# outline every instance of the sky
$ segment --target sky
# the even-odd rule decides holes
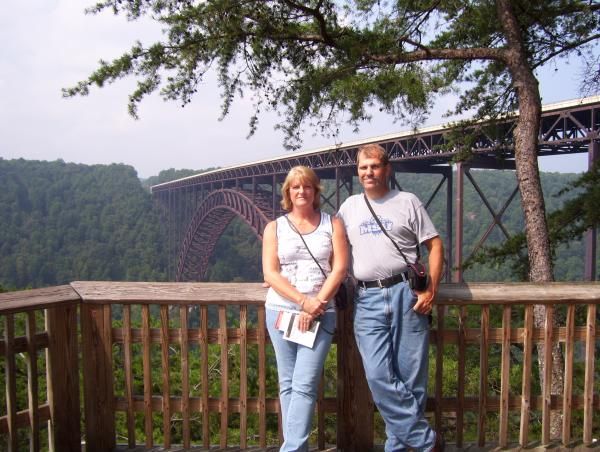
[[[215,78],[206,80],[192,103],[183,108],[176,102],[165,102],[156,94],[142,101],[138,111],[140,119],[135,120],[127,113],[127,99],[135,84],[133,79],[123,80],[99,89],[94,89],[85,97],[63,98],[61,89],[72,86],[95,70],[100,59],[109,61],[127,51],[136,40],[149,45],[161,36],[160,25],[150,22],[130,22],[107,11],[98,15],[84,14],[85,8],[94,4],[93,0],[1,0],[0,8],[0,157],[5,159],[54,160],[87,164],[123,163],[135,167],[140,178],[147,178],[169,168],[200,169],[219,166],[223,167],[284,155],[283,135],[272,127],[281,119],[274,114],[262,116],[257,133],[248,140],[248,121],[252,111],[250,101],[237,99],[227,117],[219,122],[221,100]],[[539,74],[543,104],[579,98],[577,65],[562,64],[556,72],[553,67]],[[408,126],[396,123],[389,116],[379,115],[363,125],[357,135],[347,128],[336,139],[306,134],[303,151],[407,130]],[[587,168],[587,154],[540,158],[540,168],[544,171],[581,172]],[[442,115],[451,99],[442,99],[424,126],[440,124],[447,121]]]

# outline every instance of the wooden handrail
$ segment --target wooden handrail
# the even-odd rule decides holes
[[[4,315],[31,311],[60,306],[71,306],[80,302],[81,298],[75,290],[69,285],[63,285],[47,288],[26,290],[14,292],[0,293],[0,315]]]
[[[240,415],[241,446],[247,446],[248,416],[257,415],[259,446],[267,446],[267,416],[279,413],[278,400],[273,394],[267,395],[265,386],[267,338],[264,321],[265,288],[259,283],[167,283],[78,281],[64,286],[0,294],[0,316],[6,318],[0,356],[5,362],[8,405],[4,415],[0,414],[0,435],[7,434],[11,447],[16,448],[16,428],[31,428],[34,451],[39,445],[39,427],[50,419],[55,450],[80,450],[79,371],[83,371],[87,451],[112,449],[116,444],[115,413],[125,413],[129,447],[141,444],[135,437],[135,415],[144,415],[147,447],[154,447],[152,414],[163,414],[164,447],[173,442],[169,432],[171,415],[181,416],[184,446],[191,447],[191,415],[200,414],[203,447],[209,446],[209,418],[218,415],[220,446],[229,446],[228,423],[231,415]],[[478,444],[489,444],[490,419],[480,414],[497,412],[497,442],[502,448],[515,441],[528,446],[532,438],[530,412],[542,412],[542,429],[536,440],[549,443],[549,414],[555,410],[568,410],[562,422],[562,442],[577,440],[592,443],[592,418],[600,408],[600,395],[594,391],[596,341],[600,336],[600,326],[596,321],[596,306],[600,301],[600,283],[562,283],[540,284],[518,283],[479,283],[475,284],[442,284],[438,295],[437,320],[431,331],[430,344],[436,348],[435,391],[430,394],[427,411],[432,411],[437,429],[446,415],[456,419],[456,444],[462,447],[466,413],[479,412]],[[320,394],[318,406],[319,446],[326,444],[323,417],[336,412],[338,447],[347,450],[365,450],[373,446],[373,407],[352,336],[352,309],[339,313],[336,338],[338,363],[337,398]],[[548,361],[553,345],[565,343],[564,396],[551,393],[549,372],[540,392],[533,392],[536,348]],[[479,345],[481,371],[476,395],[465,390],[465,349]],[[453,397],[443,391],[444,351],[452,346],[458,350],[458,388]],[[15,356],[22,354],[28,364],[29,408],[15,407],[16,385]],[[245,363],[239,395],[232,396],[227,384],[232,371],[227,350],[240,347],[240,363]],[[36,355],[47,348],[48,392],[47,401],[34,395],[40,385],[31,355]],[[511,393],[511,350],[516,345],[523,353],[521,393]],[[170,349],[181,350],[180,370],[186,374],[176,396],[170,378]],[[214,346],[220,370],[218,395],[208,393],[209,377],[208,355]],[[574,357],[576,343],[585,344],[582,387],[574,392]],[[249,348],[258,350],[259,383],[253,395],[248,383]],[[114,349],[121,350],[124,369],[120,395],[115,394]],[[533,305],[546,305],[546,328],[533,327]],[[581,410],[584,418],[575,438],[573,434],[571,410]],[[200,361],[198,381],[190,381],[193,347]],[[498,390],[490,391],[487,369],[494,370],[491,366],[498,366]],[[511,432],[509,413],[520,413],[519,436]],[[190,307],[198,307],[200,324],[193,327],[187,324]],[[46,311],[46,330],[35,328],[35,311]],[[115,325],[112,316],[113,305],[123,306],[123,322]],[[236,325],[229,325],[228,307],[240,307]],[[144,375],[133,375],[132,364],[135,359],[143,360]],[[207,319],[210,306],[217,306],[218,322],[210,325]],[[587,311],[587,318],[575,324],[576,305]],[[561,305],[566,305],[567,320],[555,321]],[[248,323],[249,309],[257,310],[257,323]],[[466,311],[469,306],[478,312],[476,325]],[[158,366],[162,372],[156,381],[152,381],[152,368]],[[493,365],[489,353],[495,347],[499,361]],[[24,319],[26,329],[14,328],[18,318]],[[202,393],[190,394],[193,385],[201,385]],[[139,318],[134,322],[134,308]],[[139,393],[140,381],[145,389]]]

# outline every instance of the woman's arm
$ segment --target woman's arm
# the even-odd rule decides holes
[[[331,299],[337,291],[339,286],[346,276],[347,272],[349,253],[345,229],[341,220],[332,216],[333,233],[332,238],[333,251],[332,258],[331,273],[329,274],[317,296],[318,299],[323,301]]]
[[[300,292],[290,283],[288,279],[281,275],[280,270],[280,265],[277,250],[277,245],[276,222],[272,220],[265,228],[263,235],[262,258],[263,272],[264,280],[279,294],[285,298],[294,302],[299,305],[301,309],[313,315],[320,315],[323,311],[323,306],[317,299],[308,297]]]

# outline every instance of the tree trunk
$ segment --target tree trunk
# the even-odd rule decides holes
[[[530,272],[529,270],[529,281],[541,283],[553,281],[553,272],[548,229],[545,212],[545,206],[539,173],[537,158],[537,152],[541,113],[541,103],[537,81],[528,63],[519,26],[509,0],[497,0],[498,15],[507,39],[507,64],[518,96],[519,114],[514,134],[514,140],[516,171],[524,215]],[[563,394],[563,359],[560,347],[556,344],[553,349],[552,394]],[[559,411],[552,414],[550,434],[553,439],[561,435],[561,415]],[[544,328],[546,306],[538,306],[534,307],[534,323],[537,328]],[[545,365],[542,344],[538,346],[538,360],[541,379]]]

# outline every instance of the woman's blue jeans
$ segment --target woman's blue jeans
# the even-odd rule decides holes
[[[336,312],[327,312],[321,316],[321,324],[312,349],[302,345],[283,339],[283,333],[274,327],[278,312],[267,308],[266,313],[267,328],[275,351],[278,373],[280,401],[282,412],[282,422],[284,442],[279,451],[308,451],[308,440],[311,430],[313,413],[324,362],[331,345],[333,333],[336,325]]]
[[[354,331],[356,340],[362,359],[369,386],[375,403],[385,422],[387,438],[385,446],[385,452],[400,451],[410,448],[416,451],[428,451],[435,445],[435,433],[425,418],[424,413],[427,398],[429,323],[428,316],[416,313],[413,309],[416,297],[405,281],[388,288],[359,288],[356,294],[354,310]]]

